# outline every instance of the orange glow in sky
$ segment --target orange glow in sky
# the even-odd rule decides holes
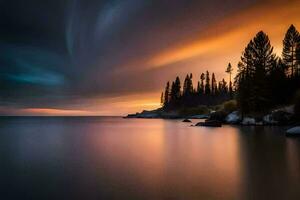
[[[202,72],[208,70],[215,73],[219,81],[222,78],[227,78],[225,72],[225,68],[230,61],[235,69],[243,50],[249,41],[254,37],[256,33],[262,30],[268,34],[276,54],[281,57],[282,42],[285,33],[290,25],[293,24],[300,30],[300,0],[263,0],[251,6],[235,12],[220,19],[216,22],[209,24],[200,32],[196,30],[185,37],[187,39],[182,39],[163,47],[158,51],[152,52],[142,55],[133,58],[130,63],[123,63],[124,67],[117,71],[111,71],[119,76],[129,71],[138,71],[140,80],[151,72],[158,72],[150,78],[152,78],[152,82],[141,83],[148,84],[150,89],[139,93],[135,92],[113,95],[106,97],[94,97],[82,100],[79,105],[66,108],[34,108],[20,109],[18,114],[39,115],[121,115],[154,109],[160,107],[160,95],[165,83],[172,80],[178,75],[183,78],[185,74],[190,72],[194,74],[194,85]],[[195,19],[194,23],[199,23]]]

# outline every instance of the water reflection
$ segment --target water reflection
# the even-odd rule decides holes
[[[0,120],[0,152],[3,156],[0,174],[6,184],[1,185],[9,198],[50,199],[56,198],[75,199],[244,199],[298,199],[300,195],[300,143],[298,138],[285,138],[283,128],[261,127],[239,127],[225,126],[221,128],[190,127],[189,124],[174,120],[157,120],[109,118],[21,118],[13,119]]]

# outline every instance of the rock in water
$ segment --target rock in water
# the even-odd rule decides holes
[[[276,111],[272,112],[272,118],[273,120],[278,122],[278,124],[283,124],[281,125],[287,124],[289,123],[292,117],[292,114],[289,113],[284,111],[278,110],[280,111]]]
[[[300,136],[300,126],[296,126],[298,127],[294,127],[287,130],[286,133],[288,136]]]
[[[235,124],[239,123],[241,119],[238,113],[238,111],[235,111],[233,112],[228,115],[227,116],[225,120],[227,123],[231,124]]]
[[[276,121],[273,119],[273,115],[271,114],[267,114],[269,115],[265,115],[263,118],[263,121],[265,124],[272,125],[278,124],[278,121]]]
[[[224,122],[227,116],[227,113],[224,111],[217,111],[212,113],[211,113],[209,118],[208,119],[208,120],[213,121],[215,121]]]
[[[222,123],[218,121],[214,120],[208,120],[204,122],[199,122],[194,126],[198,126],[213,127],[222,127]]]
[[[245,117],[242,122],[242,125],[256,125],[256,121],[255,118]]]
[[[191,122],[191,120],[187,119],[185,119],[181,122]]]

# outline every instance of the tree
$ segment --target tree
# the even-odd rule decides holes
[[[160,102],[163,107],[164,103],[164,91],[163,93],[162,91],[161,96]]]
[[[222,95],[227,94],[228,90],[227,85],[227,81],[226,83],[225,79],[221,79],[223,80],[219,82],[219,91]]]
[[[188,75],[187,75],[184,82],[184,86],[183,91],[184,95],[189,95],[193,93],[193,89],[192,78],[192,74]]]
[[[300,76],[300,37],[299,35],[299,40],[297,44],[296,51],[296,63],[297,75]]]
[[[251,40],[248,44],[243,52],[241,57],[241,61],[238,64],[238,72],[235,78],[235,84],[237,93],[237,97],[236,95],[238,105],[242,114],[249,113],[250,111],[250,100],[249,102],[251,92],[253,88],[251,86],[252,76],[255,70],[254,71],[253,55],[253,51],[252,47],[253,45],[253,41]]]
[[[233,91],[232,86],[231,76],[233,71],[233,67],[232,67],[231,63],[229,63],[225,72],[229,74],[229,92],[232,98]]]
[[[275,55],[273,52],[273,48],[270,43],[268,36],[264,32],[260,31],[249,43],[245,49],[239,65],[237,82],[238,88],[237,86],[238,95],[237,99],[240,107],[243,113],[256,112],[262,112],[267,110],[271,106],[270,93],[271,92],[267,81],[268,75],[274,65],[275,59]]]
[[[176,95],[175,86],[175,82],[173,81],[171,86],[170,97],[169,102],[170,104],[174,104],[174,103],[176,100]]]
[[[281,59],[277,58],[274,62],[272,67],[268,75],[268,84],[270,88],[270,97],[272,106],[281,105],[286,104],[289,96],[289,98],[294,94],[289,94],[289,90],[285,89],[287,88],[287,82],[286,75],[285,70],[286,72],[286,67],[283,63]]]
[[[200,77],[201,82],[200,87],[200,93],[203,94],[204,94],[204,85],[205,75],[203,72]]]
[[[181,95],[181,83],[179,78],[177,75],[174,86],[175,88],[174,87],[175,93],[175,97],[177,101],[180,97]]]
[[[216,94],[217,91],[216,90],[217,85],[215,77],[215,75],[213,72],[212,74],[211,89],[211,93],[214,94]]]
[[[183,95],[187,94],[187,89],[188,91],[187,87],[188,89],[188,84],[189,80],[188,82],[189,76],[190,75],[186,75],[186,77],[184,81],[183,90]]]
[[[197,83],[197,91],[196,89],[197,94],[201,94],[201,88],[199,80]]]
[[[188,85],[188,90],[191,95],[193,92],[194,92],[192,79],[193,77],[192,73],[190,73]]]
[[[295,61],[297,61],[296,52],[297,45],[299,44],[299,33],[294,26],[295,25],[291,25],[287,31],[284,38],[283,43],[283,51],[282,53],[283,63],[288,67],[289,73],[292,77],[296,74],[294,73],[298,73],[298,70],[296,70],[296,64],[299,63]]]
[[[267,80],[267,73],[269,73],[273,66],[275,61],[275,55],[273,52],[273,48],[270,43],[270,41],[268,37],[265,33],[261,31],[256,36],[253,40],[253,55],[255,72],[253,76],[252,86],[254,89],[252,99],[252,108],[254,112],[261,112],[266,111],[270,108],[271,104],[270,93],[271,92]]]
[[[211,94],[210,80],[209,73],[207,70],[206,74],[206,78],[205,91],[206,96],[207,95]]]
[[[168,81],[165,88],[164,99],[164,107],[167,107],[169,102],[169,97],[170,91],[169,90],[170,84]]]

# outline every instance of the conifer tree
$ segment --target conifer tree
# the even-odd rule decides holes
[[[257,112],[266,111],[270,106],[270,88],[268,88],[267,79],[267,74],[271,69],[274,63],[275,59],[275,55],[273,52],[273,48],[270,43],[268,36],[264,32],[260,31],[253,40],[253,60],[255,71],[252,82],[253,92],[251,99],[252,101],[252,111]]]
[[[275,60],[275,55],[273,52],[273,48],[270,43],[268,36],[264,32],[260,31],[249,43],[245,49],[239,66],[238,73],[238,102],[241,109],[243,113],[254,112],[259,112],[267,110],[270,106],[270,89],[267,80],[267,75],[271,70],[274,64]]]
[[[297,60],[296,51],[297,46],[299,43],[299,33],[296,29],[294,25],[291,25],[287,31],[284,38],[283,43],[283,51],[282,53],[283,63],[288,67],[289,73],[292,77],[298,72],[298,69],[296,69]]]
[[[223,78],[221,82],[221,86],[220,90],[222,93],[223,94],[227,94],[228,92],[227,82],[226,82],[224,78]]]
[[[299,38],[296,49],[296,66],[298,78],[300,75],[300,35]]]
[[[197,84],[197,89],[196,90],[197,94],[201,94],[201,90],[200,81],[198,81]]]
[[[163,107],[164,104],[164,92],[162,92],[161,95],[160,102]]]
[[[184,95],[190,95],[192,94],[194,90],[193,89],[192,78],[192,74],[188,75],[187,75],[184,82],[184,89],[183,91]]]
[[[280,105],[284,105],[282,104],[287,103],[287,97],[289,97],[293,94],[289,94],[289,90],[285,89],[287,88],[287,82],[286,75],[285,70],[286,72],[286,67],[283,63],[282,60],[277,58],[274,62],[273,66],[270,71],[268,75],[268,84],[270,88],[270,97],[272,106]]]
[[[192,72],[189,77],[188,88],[189,93],[192,94],[194,92],[192,79],[193,77]]]
[[[167,107],[169,102],[169,96],[170,92],[169,89],[170,85],[169,82],[167,82],[164,95],[164,107]]]
[[[216,92],[216,86],[217,82],[216,84],[215,74],[213,72],[212,75],[211,88],[211,94],[213,94],[213,96]]]
[[[173,80],[171,87],[170,96],[169,103],[172,104],[176,101],[176,94],[175,87],[175,83]]]
[[[184,81],[183,90],[183,95],[186,95],[188,90],[188,89],[189,75],[186,75],[186,77]]]
[[[233,71],[233,67],[232,67],[231,63],[229,63],[225,72],[229,74],[229,92],[232,98],[233,91],[232,86],[231,76]]]
[[[203,94],[204,94],[204,89],[205,91],[204,86],[205,75],[203,72],[200,77],[201,82],[200,87],[200,93]]]
[[[180,97],[181,95],[181,83],[179,77],[177,76],[176,78],[174,87],[176,88],[174,88],[175,92],[175,98],[177,101]]]
[[[206,78],[205,91],[206,96],[207,95],[211,94],[210,80],[209,73],[207,70],[206,74]]]

